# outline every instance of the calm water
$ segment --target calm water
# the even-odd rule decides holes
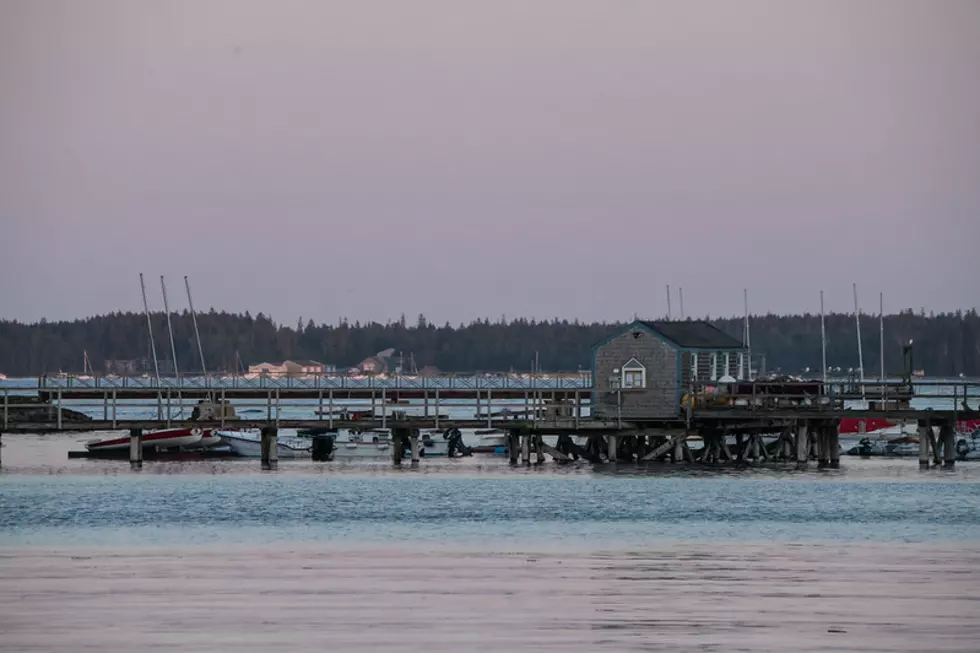
[[[147,465],[133,474],[125,462],[67,461],[75,436],[5,436],[0,489],[0,649],[6,651],[150,650],[163,651],[291,650],[560,651],[978,651],[980,616],[980,463],[962,463],[953,471],[919,471],[915,461],[844,459],[842,471],[800,473],[781,468],[736,471],[656,465],[514,469],[494,457],[423,463],[421,469],[392,470],[388,464],[340,465],[281,460],[278,473],[260,473],[256,460]]]

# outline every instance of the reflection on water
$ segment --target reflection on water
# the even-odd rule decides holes
[[[659,651],[975,651],[980,637],[980,554],[968,549],[917,546],[719,545],[666,545],[618,550],[539,549],[518,551],[428,549],[277,546],[271,548],[15,551],[0,554],[0,621],[4,650],[251,651]]]

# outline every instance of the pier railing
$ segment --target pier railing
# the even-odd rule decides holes
[[[456,389],[460,390],[587,389],[591,387],[592,381],[590,372],[537,373],[493,373],[449,374],[434,376],[408,375],[370,375],[356,376],[344,374],[307,375],[224,375],[161,377],[158,382],[154,376],[93,376],[71,375],[43,376],[38,378],[38,390],[74,389],[193,389],[197,390],[220,389],[260,390],[265,389],[384,389],[393,390]]]

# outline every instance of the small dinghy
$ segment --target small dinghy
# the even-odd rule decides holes
[[[156,447],[165,449],[198,445],[206,434],[211,438],[211,432],[196,428],[183,428],[179,429],[171,429],[142,434],[141,441],[143,447]],[[124,449],[130,447],[130,435],[120,437],[114,434],[104,438],[91,440],[85,443],[86,449],[91,452]]]
[[[216,431],[222,442],[226,444],[235,454],[242,457],[261,458],[261,436],[259,431],[240,430],[236,431],[228,430]],[[301,458],[310,457],[312,445],[304,442],[283,441],[281,438],[277,438],[277,458]]]

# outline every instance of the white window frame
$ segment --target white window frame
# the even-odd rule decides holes
[[[698,380],[698,353],[691,353],[691,380],[696,381]]]
[[[623,389],[644,389],[647,387],[646,382],[646,367],[635,358],[632,358],[620,367],[620,379],[621,383],[620,387]],[[638,383],[636,377],[639,372],[639,376]]]

